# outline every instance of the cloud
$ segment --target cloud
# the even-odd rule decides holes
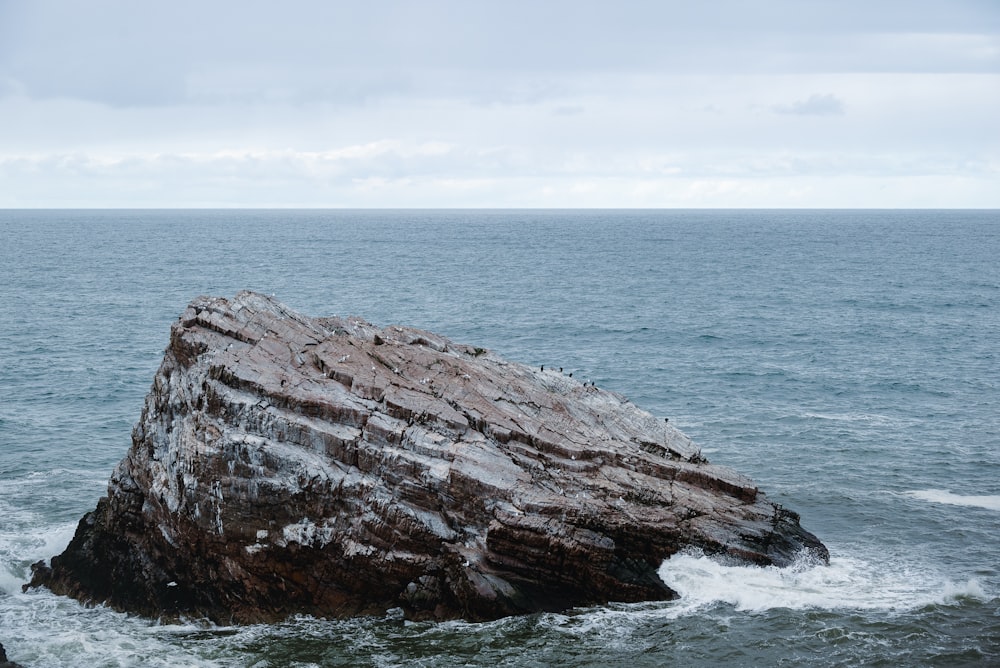
[[[486,3],[434,0],[419,3],[391,0],[374,5],[297,0],[279,4],[261,1],[137,3],[126,0],[95,0],[86,3],[39,1],[27,3],[0,3],[0,75],[16,80],[35,98],[78,98],[118,107],[268,101],[362,103],[383,95],[434,97],[469,90],[488,101],[519,103],[553,95],[566,75],[610,73],[680,73],[939,72],[1000,71],[999,11],[976,0],[885,2],[877,3],[779,0],[752,5],[734,0],[707,3],[630,1],[614,4],[592,0]]]
[[[762,151],[686,151],[663,154],[635,149],[611,158],[601,152],[581,153],[570,158],[538,148],[476,150],[436,142],[418,144],[389,139],[316,151],[245,149],[201,153],[107,154],[81,152],[0,157],[0,179],[6,186],[0,197],[0,207],[52,206],[51,192],[58,192],[61,206],[103,206],[208,207],[212,206],[315,207],[502,207],[825,206],[955,206],[962,201],[981,206],[997,206],[994,184],[1000,175],[1000,162],[955,160],[946,154],[937,156],[852,153]],[[928,192],[915,192],[910,183],[922,183]]]
[[[838,98],[832,94],[812,94],[808,98],[785,105],[775,105],[770,108],[775,112],[781,114],[812,116],[844,115],[844,103]]]
[[[415,206],[738,205],[803,206],[807,196],[848,206],[873,202],[865,182],[913,178],[953,188],[978,206],[1000,204],[1000,194],[985,195],[1000,159],[1000,11],[981,0],[886,0],[882,2],[776,0],[752,6],[739,0],[713,2],[564,0],[475,3],[445,0],[334,3],[317,0],[136,3],[126,0],[0,2],[0,206],[294,206]],[[893,181],[878,202],[910,205],[913,192]],[[850,191],[823,190],[821,178],[829,178]],[[942,191],[939,202],[961,201]]]

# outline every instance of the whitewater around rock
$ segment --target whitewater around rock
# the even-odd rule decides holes
[[[34,566],[30,585],[149,616],[203,615],[221,622],[271,621],[297,612],[329,617],[381,613],[398,608],[409,618],[480,619],[614,601],[666,600],[677,596],[656,574],[662,560],[689,547],[759,565],[787,565],[805,550],[824,562],[829,553],[818,539],[800,526],[797,515],[768,500],[751,480],[727,468],[708,463],[684,434],[614,393],[577,381],[557,369],[526,366],[428,332],[398,325],[379,328],[359,318],[310,318],[260,294],[244,291],[231,300],[203,296],[193,301],[175,324],[127,454],[112,474],[107,495],[83,519],[64,553]]]

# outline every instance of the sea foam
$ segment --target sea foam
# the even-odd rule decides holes
[[[675,606],[678,614],[693,613],[708,606],[721,603],[732,605],[736,610],[758,612],[779,608],[792,609],[840,609],[902,611],[935,604],[945,604],[968,598],[987,599],[977,580],[957,584],[930,569],[891,558],[882,561],[861,556],[832,556],[829,566],[805,560],[786,568],[731,565],[693,551],[678,554],[664,562],[659,571],[660,578],[682,596]]]
[[[53,527],[27,532],[0,530],[0,592],[11,593],[20,591],[22,585],[29,579],[28,564],[51,557],[62,552],[73,537],[77,523],[68,523]]]
[[[119,613],[100,605],[91,607],[69,598],[55,595],[43,589],[0,596],[0,617],[4,622],[5,643],[12,658],[25,665],[54,667],[105,666],[112,668],[136,666],[165,667],[180,665],[207,668],[248,664],[225,655],[239,654],[227,646],[227,637],[220,635],[216,627],[193,624],[164,625],[156,621]],[[204,640],[197,642],[186,642],[187,637]],[[211,645],[207,652],[201,644]],[[202,656],[215,653],[216,657]]]

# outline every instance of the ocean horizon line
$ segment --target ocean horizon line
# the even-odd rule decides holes
[[[447,207],[417,207],[291,206],[148,206],[130,207],[126,206],[38,207],[0,207],[0,212],[38,211],[336,211],[340,212],[355,211],[392,211],[396,212],[411,211],[470,211],[481,212],[556,211],[579,212],[628,211],[641,212],[743,211],[778,212],[827,211],[861,212],[872,211],[917,211],[1000,212],[1000,207],[789,207],[560,207]]]

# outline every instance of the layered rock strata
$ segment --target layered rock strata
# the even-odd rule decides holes
[[[756,564],[788,565],[803,549],[826,560],[826,547],[801,527],[795,514],[770,501],[747,477],[708,463],[685,435],[621,397],[548,368],[529,367],[425,331],[397,326],[379,328],[358,318],[309,318],[266,296],[243,291],[235,299],[197,298],[172,327],[170,342],[132,436],[132,446],[111,477],[107,496],[83,519],[65,553],[35,567],[31,585],[150,616],[205,615],[218,621],[265,622],[296,612],[336,617],[401,608],[409,617],[487,619],[512,614],[608,602],[670,599],[676,595],[656,575],[662,560],[689,546]]]

